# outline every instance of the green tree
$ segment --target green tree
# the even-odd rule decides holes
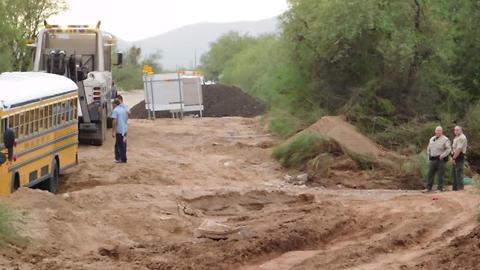
[[[162,68],[160,64],[161,57],[161,53],[159,51],[150,55],[143,59],[142,54],[141,48],[133,46],[128,49],[124,57],[125,61],[123,67],[114,67],[112,72],[114,81],[121,89],[126,90],[140,89],[143,88],[143,65],[147,64],[153,67],[156,74],[162,72]],[[115,49],[113,53],[117,53]]]
[[[450,4],[449,9],[456,12],[452,12],[450,18],[453,25],[454,38],[455,42],[453,47],[455,56],[455,60],[452,69],[454,73],[459,79],[462,87],[476,98],[480,98],[480,12],[480,1],[464,0],[460,0],[458,1],[452,1]]]
[[[67,9],[67,5],[65,0],[0,0],[1,11],[0,26],[0,30],[2,41],[0,45],[0,53],[5,59],[7,50],[9,55],[10,69],[26,71],[31,63],[31,58],[32,51],[26,46],[28,41],[34,40],[38,34],[39,29],[45,20]],[[2,45],[5,49],[1,49]]]
[[[237,32],[231,32],[224,35],[215,42],[210,45],[210,51],[201,57],[201,65],[200,69],[203,71],[204,75],[207,80],[219,81],[221,77],[223,71],[227,65],[227,64],[236,54],[254,43],[255,39],[247,35],[241,35]]]
[[[146,65],[145,64],[152,66],[153,69],[155,73],[161,73],[163,69],[160,60],[161,62],[162,56],[161,51],[157,51],[154,53],[150,54],[142,61],[142,65]]]
[[[7,22],[6,18],[8,10],[7,11],[7,6],[5,1],[1,0],[0,3],[0,72],[6,71],[11,68],[12,60],[12,56],[10,50],[10,42],[13,38],[14,30],[12,26]]]

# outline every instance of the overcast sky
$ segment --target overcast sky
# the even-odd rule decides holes
[[[69,10],[49,20],[49,24],[88,24],[95,25],[98,20],[102,20],[102,29],[110,32],[127,41],[134,41],[153,36],[187,25],[202,22],[231,22],[248,20],[249,21],[269,18],[279,15],[287,9],[287,0],[121,0],[66,0],[69,4]]]

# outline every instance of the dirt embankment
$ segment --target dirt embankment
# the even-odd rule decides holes
[[[215,84],[213,85],[205,85],[202,87],[204,108],[203,115],[205,117],[253,117],[261,115],[265,113],[266,109],[266,106],[237,87],[220,84]],[[146,119],[148,115],[145,109],[145,101],[143,101],[131,108],[132,118],[139,119]],[[156,112],[156,118],[166,118],[171,117],[170,112]],[[197,114],[199,113],[195,112],[193,113]]]

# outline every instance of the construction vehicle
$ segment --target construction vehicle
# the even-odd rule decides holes
[[[111,127],[111,121],[110,117],[112,110],[111,100],[117,95],[112,90],[112,56],[113,36],[100,30],[100,21],[94,28],[87,25],[69,25],[65,27],[57,25],[50,25],[44,21],[45,28],[40,31],[35,43],[30,45],[34,50],[34,58],[33,71],[51,73],[68,77],[78,85],[79,99],[78,125],[80,142],[96,145],[102,145],[106,137],[107,129]],[[119,52],[116,65],[122,65],[123,56]]]

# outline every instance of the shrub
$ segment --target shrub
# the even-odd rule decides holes
[[[335,145],[329,140],[315,133],[305,133],[295,138],[291,142],[287,142],[275,148],[272,154],[272,156],[276,159],[285,167],[299,169],[304,169],[308,161],[318,156],[323,153],[330,153],[335,152]]]

